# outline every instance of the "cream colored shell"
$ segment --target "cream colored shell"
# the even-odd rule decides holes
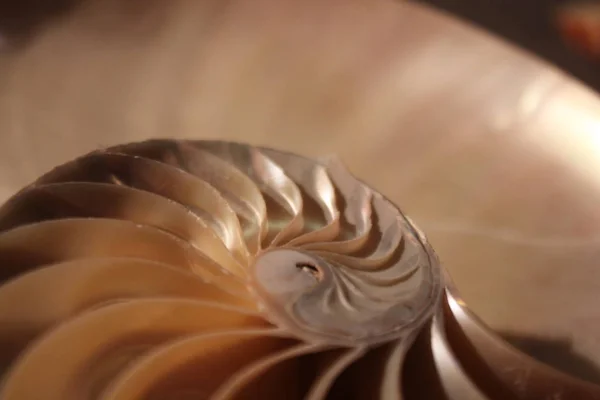
[[[0,356],[4,374],[0,395],[2,400],[253,399],[322,398],[400,399],[403,392],[401,373],[404,356],[439,307],[443,286],[439,263],[426,239],[402,213],[384,197],[352,176],[337,160],[317,162],[292,154],[228,142],[155,140],[96,151],[50,172],[9,200],[0,211],[0,273],[5,285],[0,287]]]
[[[511,347],[467,309],[422,233],[391,202],[352,176],[338,160],[314,161],[289,153],[228,142],[155,140],[96,151],[53,170],[11,198],[0,209],[0,361],[1,371],[0,400],[222,400],[226,399],[489,400],[600,400],[600,387],[554,369]]]

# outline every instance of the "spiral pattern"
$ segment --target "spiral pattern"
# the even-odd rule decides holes
[[[318,162],[280,151],[227,142],[155,140],[96,151],[53,170],[11,198],[0,209],[0,366],[2,373],[0,400],[157,400],[242,399],[477,400],[600,399],[600,387],[548,367],[513,348],[489,330],[467,309],[422,233],[390,201],[352,176],[336,159]]]
[[[3,285],[0,289],[0,339],[3,380],[0,399],[15,399],[162,399],[307,398],[313,400],[350,394],[352,367],[376,357],[385,364],[371,384],[361,388],[363,398],[400,398],[402,359],[422,327],[429,322],[441,299],[442,281],[436,255],[411,222],[388,200],[353,177],[335,160],[315,162],[293,154],[228,142],[155,140],[96,151],[53,170],[10,199],[0,210],[0,254]]]

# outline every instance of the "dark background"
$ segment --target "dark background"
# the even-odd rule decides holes
[[[600,63],[594,62],[585,58],[564,43],[559,36],[554,24],[556,9],[569,2],[564,0],[413,0],[422,3],[428,3],[487,29],[535,53],[566,71],[600,91]]]

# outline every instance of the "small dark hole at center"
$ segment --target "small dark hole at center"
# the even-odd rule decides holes
[[[319,278],[320,274],[320,270],[314,265],[307,263],[299,262],[301,263],[296,263],[296,268],[297,268],[314,276],[318,278]]]

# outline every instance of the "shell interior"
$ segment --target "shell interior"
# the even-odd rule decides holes
[[[504,398],[473,363],[488,354],[468,347],[473,343],[492,348],[472,339],[487,336],[464,322],[474,321],[455,294],[444,295],[444,275],[434,251],[418,228],[388,199],[353,176],[335,159],[319,162],[285,152],[230,142],[155,140],[98,150],[57,168],[16,194],[0,208],[0,363],[2,371],[1,400],[265,399],[490,399],[536,399],[499,378]],[[584,387],[586,396],[591,389],[578,381],[568,387]],[[483,359],[493,370],[497,356]]]

